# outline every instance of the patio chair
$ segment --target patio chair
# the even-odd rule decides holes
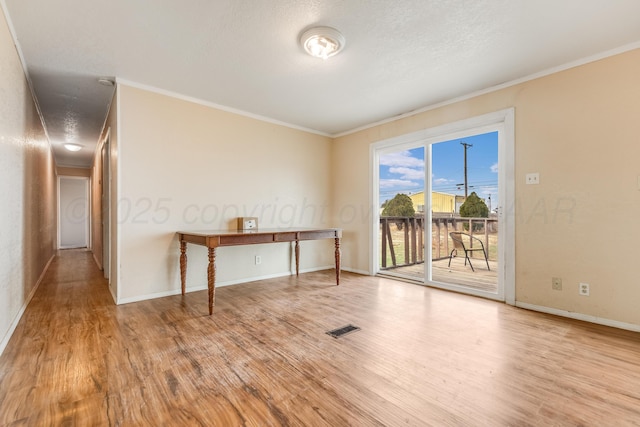
[[[475,271],[471,262],[471,258],[469,257],[469,253],[482,251],[488,270],[490,270],[488,262],[487,252],[485,250],[483,242],[479,239],[466,233],[460,232],[450,232],[449,234],[454,244],[454,248],[450,253],[448,266],[450,267],[452,258],[454,253],[458,254],[458,250],[464,251],[465,257],[465,267],[468,259],[468,263],[474,273]],[[476,240],[479,244],[479,247],[471,247],[472,241],[475,245]]]

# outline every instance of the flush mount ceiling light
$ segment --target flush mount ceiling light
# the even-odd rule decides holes
[[[329,27],[314,27],[302,33],[300,39],[300,43],[303,48],[309,55],[320,58],[326,59],[339,53],[345,47],[345,38],[340,32],[333,28]]]
[[[64,143],[64,148],[68,150],[69,151],[75,152],[80,150],[84,147],[82,145],[71,143],[66,143],[65,145]]]

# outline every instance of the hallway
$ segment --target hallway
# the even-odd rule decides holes
[[[93,261],[91,252],[84,250],[64,250],[59,252],[47,271],[45,278],[31,301],[0,360],[1,384],[0,391],[1,425],[17,421],[26,425],[60,425],[73,420],[96,420],[96,404],[103,400],[107,377],[105,354],[119,350],[113,346],[124,337],[117,337],[113,322],[114,317],[118,311],[109,293],[107,283]]]

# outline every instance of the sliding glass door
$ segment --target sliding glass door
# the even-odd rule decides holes
[[[505,259],[512,257],[513,251],[504,249],[513,247],[512,214],[505,209],[512,201],[513,186],[509,179],[513,172],[512,123],[505,125],[506,114],[489,116],[489,123],[477,126],[477,120],[429,130],[374,144],[372,151],[373,198],[378,209],[372,229],[374,234],[374,273],[406,279],[432,286],[500,300],[511,299],[513,285],[505,292],[505,278],[513,276],[513,271],[505,268]]]

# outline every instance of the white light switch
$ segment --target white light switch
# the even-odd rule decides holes
[[[529,173],[527,174],[526,175],[526,184],[530,185],[533,184],[539,184],[539,173]]]

